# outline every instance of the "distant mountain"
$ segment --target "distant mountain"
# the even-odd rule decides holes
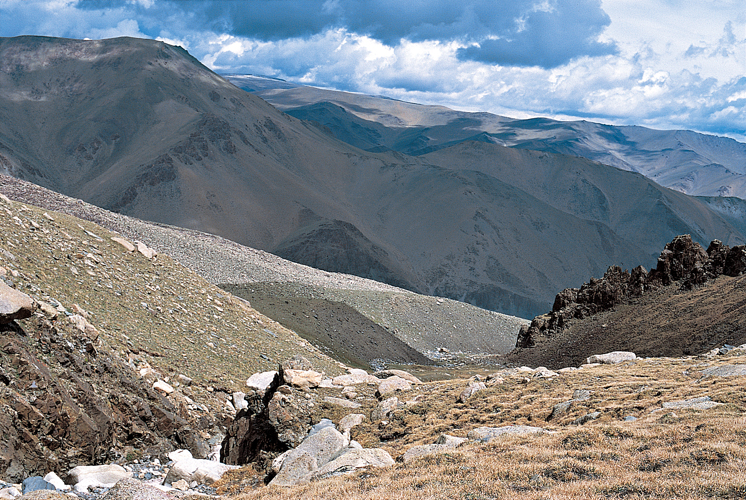
[[[746,145],[731,139],[682,130],[662,131],[634,126],[612,126],[584,121],[559,121],[542,118],[518,120],[486,113],[471,113],[455,111],[439,106],[424,106],[378,97],[299,86],[261,77],[241,76],[228,76],[229,80],[265,99],[284,111],[301,119],[317,122],[339,139],[366,150],[390,149],[413,155],[423,154],[464,141],[490,142],[505,146],[578,156],[642,174],[662,185],[692,195],[746,197]]]
[[[642,176],[576,157],[508,148],[489,142],[465,141],[439,149],[424,141],[421,156],[408,156],[396,151],[367,152],[331,136],[326,127],[291,117],[212,72],[181,49],[156,41],[127,38],[97,41],[22,37],[0,40],[0,164],[6,173],[109,209],[144,219],[213,233],[254,248],[275,252],[303,263],[377,279],[416,291],[452,298],[513,315],[531,317],[549,308],[556,292],[602,274],[609,264],[652,265],[660,247],[677,234],[688,233],[703,244],[717,237],[731,246],[745,241],[742,225],[727,208],[663,188]],[[421,123],[440,128],[445,146],[453,111],[377,98],[356,97],[361,118],[384,125]],[[420,144],[415,126],[396,140]],[[486,114],[463,117],[500,122],[508,119]]]

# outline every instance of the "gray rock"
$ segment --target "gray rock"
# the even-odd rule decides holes
[[[601,416],[601,412],[594,412],[587,414],[580,417],[571,422],[571,425],[582,425],[590,421],[596,420]]]
[[[33,476],[25,479],[22,484],[22,492],[24,495],[33,491],[42,490],[55,490],[57,489],[54,485],[49,482],[45,480],[40,476]]]
[[[506,426],[497,428],[489,427],[480,427],[472,430],[466,435],[469,439],[474,441],[489,442],[498,437],[508,435],[518,435],[547,432],[543,428],[537,427],[517,425],[519,426]]]
[[[639,419],[636,418],[638,417],[630,416],[626,416],[623,420],[623,421],[628,422],[633,422]]]
[[[472,396],[478,392],[482,390],[486,389],[486,385],[480,381],[470,381],[468,386],[462,391],[458,398],[458,402],[464,403]]]
[[[344,417],[340,420],[338,425],[339,429],[342,433],[349,433],[352,428],[358,425],[362,424],[366,417],[362,414],[349,414]]]
[[[393,376],[384,380],[380,383],[376,392],[376,396],[379,398],[384,398],[398,392],[411,390],[411,383],[403,378],[397,376]]]
[[[368,467],[374,467],[378,468],[391,466],[395,463],[389,453],[382,449],[376,448],[370,449],[353,449],[321,467],[309,475],[308,480],[319,480],[340,475],[351,473],[358,469]]]
[[[132,478],[127,478],[120,481],[101,497],[101,500],[175,500],[175,497],[153,486],[141,482]]]
[[[575,402],[574,400],[570,400],[565,402],[559,403],[553,406],[552,412],[550,414],[547,418],[547,422],[548,421],[558,418],[566,414]]]
[[[614,364],[622,362],[636,359],[636,355],[632,352],[622,351],[614,351],[609,353],[593,355],[587,358],[586,364],[592,364],[596,363],[607,364]]]
[[[371,421],[379,421],[384,419],[388,417],[394,409],[396,409],[399,403],[398,397],[392,397],[378,403],[377,408],[372,411],[371,416]]]
[[[352,409],[356,409],[361,407],[361,404],[345,399],[328,396],[323,398],[323,401],[334,405]]]
[[[309,436],[296,448],[287,453],[284,458],[278,473],[269,484],[281,486],[289,486],[298,484],[309,474],[330,461],[344,448],[349,444],[346,438],[333,427],[325,427],[315,434]]]
[[[746,364],[737,364],[735,365],[727,365],[716,367],[711,367],[703,370],[702,374],[705,376],[730,377],[733,376],[746,376]]]
[[[585,401],[589,399],[590,397],[591,392],[588,390],[580,389],[576,389],[573,393],[573,400],[580,401]]]
[[[188,483],[195,481],[201,484],[211,484],[221,478],[223,474],[229,470],[239,468],[236,466],[228,465],[213,461],[204,459],[184,458],[174,463],[164,479],[165,483],[171,484],[183,479]]]
[[[454,447],[444,444],[430,444],[426,445],[421,445],[413,446],[406,450],[402,457],[403,463],[408,463],[418,458],[425,456],[434,455],[450,451],[453,451]]]
[[[5,324],[17,319],[22,319],[30,317],[34,311],[34,303],[32,298],[25,294],[7,285],[4,281],[0,280],[0,324]]]
[[[435,444],[448,445],[452,447],[456,447],[468,441],[468,438],[463,438],[452,436],[445,434],[441,434],[435,442]]]
[[[722,404],[711,400],[709,396],[695,398],[687,400],[682,400],[662,403],[662,409],[683,409],[702,410],[706,410]]]
[[[333,421],[327,418],[322,418],[317,424],[313,425],[308,435],[310,436],[319,432],[323,429],[328,428],[335,428]]]

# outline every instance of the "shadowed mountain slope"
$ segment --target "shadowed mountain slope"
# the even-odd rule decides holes
[[[556,290],[579,284],[614,263],[650,265],[661,245],[676,234],[691,233],[701,242],[717,238],[734,245],[744,237],[724,216],[701,202],[642,181],[640,176],[579,159],[546,153],[524,152],[471,141],[415,158],[396,152],[368,153],[334,138],[321,128],[282,113],[259,98],[237,88],[179,49],[156,41],[129,39],[90,41],[21,37],[0,40],[0,162],[7,173],[106,208],[139,218],[213,233],[261,250],[274,251],[304,263],[378,279],[419,292],[444,296],[527,318],[547,309]],[[388,100],[388,113],[407,123],[428,118],[432,127],[448,124],[452,111]]]
[[[746,145],[731,139],[683,130],[664,131],[635,126],[612,126],[584,121],[559,121],[543,118],[519,120],[486,113],[461,112],[438,106],[420,105],[379,97],[300,86],[267,78],[248,76],[228,76],[237,85],[255,93],[289,114],[321,124],[337,138],[367,150],[390,149],[410,154],[423,154],[464,141],[475,140],[524,149],[529,149],[582,157],[627,170],[638,172],[664,186],[692,195],[746,197]]]

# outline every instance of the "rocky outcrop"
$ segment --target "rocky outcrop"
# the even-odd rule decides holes
[[[25,294],[7,285],[4,281],[0,280],[0,324],[5,324],[17,319],[29,318],[34,312],[34,302],[32,298]]]
[[[593,278],[580,288],[566,289],[557,294],[551,311],[533,319],[530,325],[521,327],[515,346],[520,349],[533,347],[540,338],[552,337],[566,328],[573,320],[582,319],[610,309],[654,289],[679,283],[680,289],[689,289],[703,284],[721,275],[738,276],[746,272],[746,246],[729,247],[718,240],[714,240],[706,251],[688,235],[680,235],[667,244],[659,256],[656,267],[649,272],[639,266],[630,272],[611,265],[601,279]]]
[[[23,328],[14,322],[0,326],[0,402],[6,411],[0,412],[0,475],[14,481],[53,470],[67,470],[78,464],[100,463],[128,450],[136,449],[149,454],[161,454],[179,447],[189,447],[196,455],[207,449],[199,430],[211,430],[216,423],[208,416],[194,419],[165,396],[152,389],[152,384],[138,377],[135,371],[107,348],[67,322],[52,323],[40,315],[23,321]]]

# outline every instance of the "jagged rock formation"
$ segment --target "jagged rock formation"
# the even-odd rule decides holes
[[[556,296],[552,311],[533,319],[530,325],[521,327],[515,348],[529,348],[535,346],[538,339],[555,336],[564,330],[574,320],[579,320],[610,309],[635,297],[639,297],[648,291],[680,282],[680,289],[691,289],[721,275],[733,277],[742,275],[746,269],[746,245],[729,247],[718,240],[713,240],[706,251],[688,235],[682,235],[667,244],[658,259],[656,267],[648,273],[641,265],[629,272],[617,266],[611,266],[600,280],[593,278],[580,288],[565,289]]]

